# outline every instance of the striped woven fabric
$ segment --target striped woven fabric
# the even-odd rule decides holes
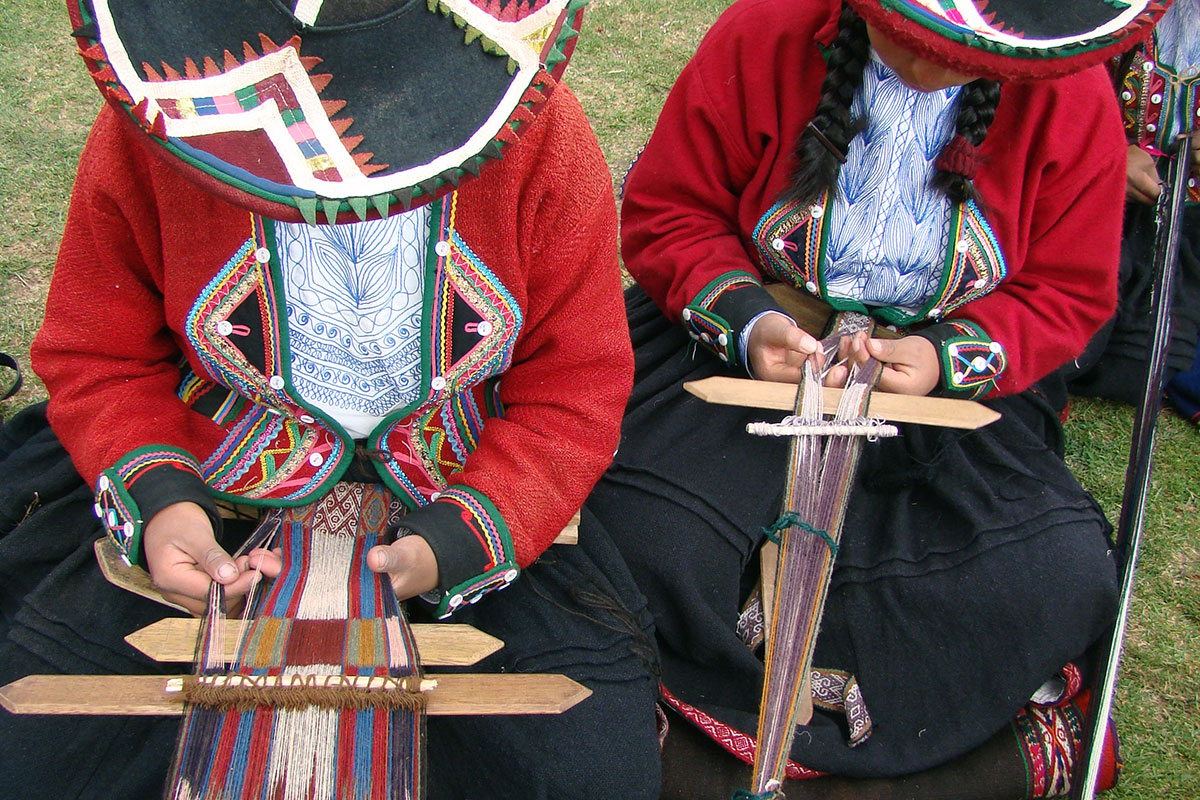
[[[309,683],[339,682],[344,677],[404,678],[421,674],[413,637],[389,583],[366,568],[366,553],[383,538],[389,519],[399,514],[399,507],[380,486],[340,483],[316,505],[270,513],[260,531],[272,533],[284,556],[281,575],[249,602],[250,611],[232,665],[207,654],[223,652],[213,635],[219,614],[212,614],[201,636],[198,681],[207,676],[316,676]],[[304,691],[321,696],[316,705],[285,702],[286,708],[245,701],[232,710],[192,704],[186,712],[167,796],[182,800],[327,800],[331,798],[418,799],[423,793],[424,712],[364,701],[362,695],[346,700],[335,691],[285,688],[276,692]]]
[[[848,494],[863,444],[863,437],[844,435],[804,435],[795,437],[790,454],[784,505],[780,518],[769,535],[779,535],[779,552],[772,612],[768,621],[764,676],[752,779],[754,792],[743,791],[734,797],[770,800],[781,797],[801,694],[809,689],[802,677],[810,674],[813,652],[840,538]],[[853,365],[833,423],[842,425],[862,420],[882,365],[871,358],[864,365]],[[819,398],[822,377],[808,361],[793,416],[817,427],[823,420]],[[873,321],[861,314],[845,312],[838,316],[835,333],[823,342],[830,357],[840,336],[873,331]]]

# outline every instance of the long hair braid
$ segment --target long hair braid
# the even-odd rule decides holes
[[[965,85],[959,96],[955,135],[943,149],[935,164],[936,171],[931,180],[932,187],[943,192],[955,203],[970,200],[981,202],[978,193],[972,182],[978,161],[977,148],[982,143],[993,120],[1000,97],[1001,85],[997,82],[984,79],[978,79]]]
[[[827,71],[821,87],[821,95],[812,121],[797,141],[794,152],[796,165],[791,177],[790,194],[803,204],[815,201],[825,190],[835,190],[838,174],[851,140],[858,131],[850,116],[850,107],[869,59],[870,44],[865,23],[849,5],[844,5],[838,23],[838,33],[826,52]]]

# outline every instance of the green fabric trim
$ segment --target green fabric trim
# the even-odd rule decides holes
[[[268,499],[260,500],[240,499],[236,502],[251,505],[276,506],[297,506],[312,502],[312,498],[322,495],[332,487],[349,466],[354,452],[354,442],[351,436],[325,412],[306,402],[293,390],[294,384],[291,374],[290,334],[286,311],[287,305],[284,293],[284,282],[279,257],[275,226],[280,223],[260,217],[270,258],[265,267],[271,275],[279,336],[279,340],[276,344],[279,362],[279,374],[284,378],[286,395],[291,402],[321,422],[342,440],[343,446],[342,458],[330,471],[325,480],[314,487],[305,500],[283,502]],[[226,493],[213,491],[216,496],[229,497]]]
[[[990,344],[995,341],[977,324],[968,320],[956,319],[946,323],[966,327],[971,331],[972,335],[951,336],[943,340],[939,349],[939,360],[941,368],[940,386],[944,396],[963,399],[976,400],[984,397],[995,389],[996,382],[994,377],[969,387],[956,386],[954,379],[956,365],[951,355],[951,346],[968,343],[985,343]]]
[[[496,534],[500,540],[500,555],[504,557],[492,568],[450,588],[441,598],[435,613],[438,618],[447,618],[459,608],[477,602],[487,593],[505,588],[519,576],[521,570],[516,564],[513,544],[508,526],[502,515],[487,495],[473,488],[463,485],[454,485],[451,490],[469,495],[482,507],[482,511],[495,528]]]
[[[141,539],[144,526],[140,507],[129,492],[126,483],[126,478],[162,466],[172,466],[178,469],[186,467],[199,477],[201,468],[195,457],[185,449],[164,445],[146,445],[130,451],[118,460],[111,468],[104,470],[98,478],[95,499],[97,514],[109,538],[127,563],[131,565],[138,565]],[[156,453],[176,457],[177,461],[169,459],[130,468],[143,458]]]
[[[731,271],[723,273],[706,284],[697,292],[690,306],[701,307],[697,299],[712,293],[719,284],[738,278],[748,279],[759,286],[763,285],[761,281],[758,277],[746,270],[731,270]]]
[[[123,559],[129,566],[138,566],[140,561],[141,541],[144,525],[139,507],[127,490],[116,469],[109,469],[101,473],[100,479],[107,481],[109,485],[106,490],[96,490],[96,505],[103,513],[98,515],[107,536]],[[116,510],[107,510],[101,498],[107,492],[113,493],[130,514],[125,520],[116,515]],[[130,525],[128,529],[122,530],[123,525]]]

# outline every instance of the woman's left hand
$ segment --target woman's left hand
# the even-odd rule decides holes
[[[839,351],[839,360],[848,359],[862,365],[870,356],[881,362],[883,367],[877,386],[881,391],[915,395],[926,395],[937,386],[941,375],[941,369],[937,351],[933,343],[924,337],[908,336],[898,339],[868,338],[864,333],[853,337],[843,337]],[[840,365],[832,368],[827,375],[825,383],[830,386],[844,386],[848,375],[848,366]]]

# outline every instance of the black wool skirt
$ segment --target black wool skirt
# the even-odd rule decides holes
[[[826,675],[855,678],[872,725],[870,736],[851,745],[852,725],[844,711],[818,708],[811,723],[798,729],[790,756],[804,768],[853,777],[897,776],[929,768],[973,750],[1006,725],[1044,683],[1081,658],[1114,617],[1117,600],[1117,570],[1105,516],[1062,463],[1060,425],[1050,403],[1033,391],[988,402],[1002,419],[976,432],[902,424],[900,437],[866,444],[852,490],[813,664]],[[780,515],[788,442],[745,433],[746,422],[781,417],[780,413],[708,405],[684,391],[682,382],[731,372],[688,340],[635,286],[626,297],[637,362],[636,378],[616,459],[585,506],[620,550],[654,615],[665,701],[730,750],[745,756],[756,727],[763,672],[761,649],[751,650],[739,633],[739,617],[758,580],[758,555],[767,527]]]
[[[651,617],[616,549],[585,511],[583,525],[592,531],[575,546],[553,546],[510,587],[456,613],[452,621],[471,624],[503,641],[505,647],[469,668],[442,668],[436,671],[564,673],[590,689],[592,695],[561,715],[433,716],[427,723],[428,800],[483,800],[487,798],[578,800],[612,797],[652,800],[659,795],[659,733],[655,705],[658,685]],[[189,664],[155,664],[123,641],[127,634],[176,612],[107,583],[96,564],[92,545],[103,533],[93,513],[93,496],[46,422],[43,406],[32,406],[0,428],[0,685],[34,674],[133,674],[190,672]],[[0,709],[0,799],[60,798],[149,800],[161,797],[179,726],[179,717],[17,716]],[[415,599],[407,604],[411,620],[433,623],[432,606]],[[226,549],[235,548],[237,532],[227,527]]]

